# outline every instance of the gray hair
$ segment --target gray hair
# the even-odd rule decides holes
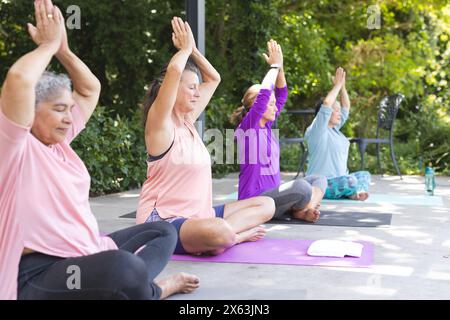
[[[57,74],[49,71],[45,71],[39,80],[35,88],[35,92],[36,96],[35,106],[42,102],[46,101],[50,101],[57,98],[61,93],[62,91],[67,90],[70,92],[72,91],[71,86],[71,81],[67,75],[63,74]]]

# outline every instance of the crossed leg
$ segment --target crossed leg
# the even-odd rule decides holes
[[[320,207],[320,203],[323,197],[324,193],[321,189],[316,187],[312,187],[312,193],[310,202],[303,208],[298,210],[292,209],[292,216],[295,218],[311,222],[316,222],[320,217],[320,213],[319,209]]]
[[[260,239],[264,236],[265,230],[259,225],[271,219],[274,213],[275,209],[274,201],[268,197],[255,197],[248,199],[234,202],[225,205],[224,214],[224,218],[196,219],[189,219],[184,222],[180,230],[180,241],[186,251],[191,254],[211,254],[216,255],[222,253],[228,248],[244,241],[255,241]]]

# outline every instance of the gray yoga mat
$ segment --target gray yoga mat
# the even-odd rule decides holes
[[[371,193],[368,199],[362,202],[354,200],[346,199],[339,199],[335,200],[323,199],[321,203],[344,203],[359,204],[357,203],[366,204],[383,204],[385,203],[390,204],[403,205],[418,206],[444,206],[443,200],[441,196],[415,195],[379,194]],[[215,199],[221,201],[232,200],[237,200],[238,196],[237,192],[232,193],[221,197]]]
[[[131,212],[127,214],[120,216],[120,218],[126,218],[135,219],[136,217],[136,211],[132,211],[134,212]]]
[[[283,219],[272,220],[266,223],[273,224],[294,224],[338,226],[357,227],[376,227],[391,224],[392,214],[388,213],[353,212],[341,212],[321,210],[320,219],[314,223],[308,222],[293,218],[287,217]],[[120,216],[120,218],[136,218],[136,211]]]
[[[287,217],[282,219],[272,220],[266,223],[275,224],[295,224],[336,226],[359,227],[374,227],[386,225],[391,225],[392,214],[388,213],[353,212],[341,212],[321,210],[320,218],[317,222],[313,223],[293,218]]]

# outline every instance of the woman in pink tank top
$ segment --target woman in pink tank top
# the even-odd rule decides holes
[[[3,85],[0,103],[0,299],[114,299],[161,299],[177,292],[189,292],[198,287],[198,277],[181,273],[164,280],[153,281],[166,265],[175,248],[177,236],[175,228],[166,222],[136,226],[115,232],[107,236],[100,236],[98,225],[89,205],[90,176],[82,161],[70,146],[71,141],[81,132],[96,107],[100,93],[100,83],[85,64],[69,49],[62,13],[50,0],[35,0],[36,27],[28,25],[29,33],[38,47],[22,57],[10,68]],[[73,93],[69,77],[44,71],[54,55],[64,66],[73,82]]]
[[[212,183],[210,155],[194,127],[195,121],[204,110],[220,82],[220,75],[196,47],[194,38],[189,24],[176,16],[172,21],[173,34],[171,39],[178,50],[160,76],[151,85],[144,105],[145,137],[146,145],[149,156],[147,178],[142,188],[137,216],[137,224],[164,220],[172,223],[178,231],[179,237],[175,253],[203,254],[218,254],[236,244],[246,241],[257,241],[265,235],[265,230],[261,225],[272,218],[275,209],[273,200],[268,197],[256,197],[216,207],[212,207]],[[202,82],[198,81],[200,71]]]

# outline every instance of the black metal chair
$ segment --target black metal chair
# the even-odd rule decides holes
[[[389,144],[391,158],[397,173],[402,180],[402,176],[397,163],[394,151],[394,140],[393,142],[394,134],[394,122],[401,103],[405,99],[404,94],[398,93],[393,95],[385,97],[380,102],[378,114],[378,120],[376,134],[376,138],[365,138],[361,137],[348,139],[352,143],[358,143],[358,147],[361,159],[361,170],[364,170],[364,157],[367,145],[371,143],[376,143],[377,162],[381,175],[383,175],[380,158],[380,144]],[[381,130],[389,131],[389,138],[380,138]]]
[[[280,138],[279,143],[280,141],[280,146],[284,144],[293,144],[298,143],[300,144],[299,157],[299,165],[297,173],[294,179],[296,179],[299,175],[301,171],[304,177],[305,175],[305,166],[307,158],[308,153],[305,145],[305,141],[304,137],[296,137],[292,138]],[[315,111],[314,109],[298,109],[294,110],[287,110],[286,113],[304,116],[307,115],[314,115]],[[277,128],[277,123],[275,123],[275,128]]]

